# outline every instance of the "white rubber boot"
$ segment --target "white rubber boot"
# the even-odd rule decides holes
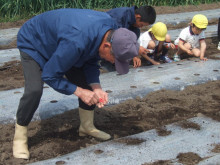
[[[79,108],[80,123],[79,134],[79,136],[84,136],[88,135],[92,136],[101,140],[107,140],[111,138],[112,137],[108,134],[95,128],[93,121],[94,119],[94,111],[91,111],[85,110],[81,108]]]
[[[28,144],[27,130],[27,126],[21,126],[17,124],[16,123],[15,129],[15,133],[13,143],[13,156],[16,158],[29,159],[30,155],[28,150],[28,146],[27,142]]]

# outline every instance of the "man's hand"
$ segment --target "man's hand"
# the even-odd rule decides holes
[[[96,84],[90,84],[91,87],[93,91],[93,93],[94,91],[99,98],[99,101],[96,105],[100,108],[104,107],[104,105],[108,103],[108,94],[106,92],[102,90],[101,85],[98,83],[94,83]]]
[[[104,91],[101,89],[95,89],[93,90],[95,94],[99,97],[99,102],[96,104],[98,107],[99,108],[105,107],[103,106],[108,103],[108,94]]]
[[[77,96],[85,103],[90,106],[95,104],[100,108],[104,107],[105,103],[106,105],[108,101],[108,94],[104,91],[101,89],[96,89],[93,91],[87,90],[89,89],[85,89],[78,87],[77,87],[76,91],[73,93]]]
[[[133,67],[136,68],[141,66],[141,59],[138,57],[134,57],[133,60]]]
[[[99,103],[99,99],[98,95],[94,92],[87,89],[82,89],[84,88],[77,87],[76,91],[73,93],[80,98],[83,102],[90,106],[95,104]]]

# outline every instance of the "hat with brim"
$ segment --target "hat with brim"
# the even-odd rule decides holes
[[[153,28],[151,28],[147,31],[151,31],[156,39],[156,40],[161,41],[165,41],[165,39],[167,32],[167,28],[165,24],[161,22],[159,22],[155,23],[152,27]]]
[[[192,20],[192,23],[195,24],[196,27],[203,29],[207,28],[208,22],[208,20],[206,16],[201,14],[198,14],[194,16]]]
[[[126,62],[115,60],[115,65],[116,71],[120,74],[127,74],[129,71],[129,64],[130,63]]]
[[[165,39],[165,37],[160,37],[156,35],[153,36],[157,39],[156,40],[160,41],[164,41]],[[151,28],[147,31],[152,32],[152,28]]]
[[[137,41],[137,37],[136,37],[135,33],[125,28],[120,28],[116,30],[115,31],[112,36],[112,48],[115,59],[115,65],[116,71],[120,74],[125,74],[129,72],[129,64],[132,59],[137,56],[138,56],[139,49],[139,45]]]

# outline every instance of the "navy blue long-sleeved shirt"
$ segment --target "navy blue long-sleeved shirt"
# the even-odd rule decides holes
[[[65,73],[72,67],[83,68],[86,78],[88,84],[93,83],[99,83],[99,67],[98,62],[100,58],[98,50],[104,36],[108,30],[117,28],[115,21],[106,13],[83,9],[59,9],[57,10],[49,11],[34,17],[24,24],[20,30],[17,37],[17,45],[20,50],[28,54],[39,64],[42,69],[42,80],[58,92],[69,95],[74,93],[76,89],[76,85],[64,78]]]
[[[135,13],[135,9],[138,7],[134,6],[132,7],[125,7],[115,8],[108,11],[105,13],[108,13],[117,23],[118,28],[126,28],[134,32],[137,36],[138,39],[140,35],[140,29],[136,27],[135,27],[132,25],[136,23]]]

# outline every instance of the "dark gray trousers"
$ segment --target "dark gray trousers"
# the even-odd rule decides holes
[[[33,116],[39,105],[41,97],[43,93],[43,85],[44,83],[41,78],[42,70],[37,62],[30,57],[29,55],[25,53],[20,51],[21,59],[21,63],[23,68],[24,78],[25,80],[24,93],[20,100],[16,116],[17,120],[17,124],[18,124],[22,126],[26,126],[30,123]],[[86,81],[82,68],[76,68],[72,67],[66,74],[67,79],[71,82],[82,88],[92,90],[90,86],[86,83]],[[80,107],[87,110],[93,110],[95,107],[95,105],[91,106],[86,105],[80,98],[79,100],[79,107]]]

